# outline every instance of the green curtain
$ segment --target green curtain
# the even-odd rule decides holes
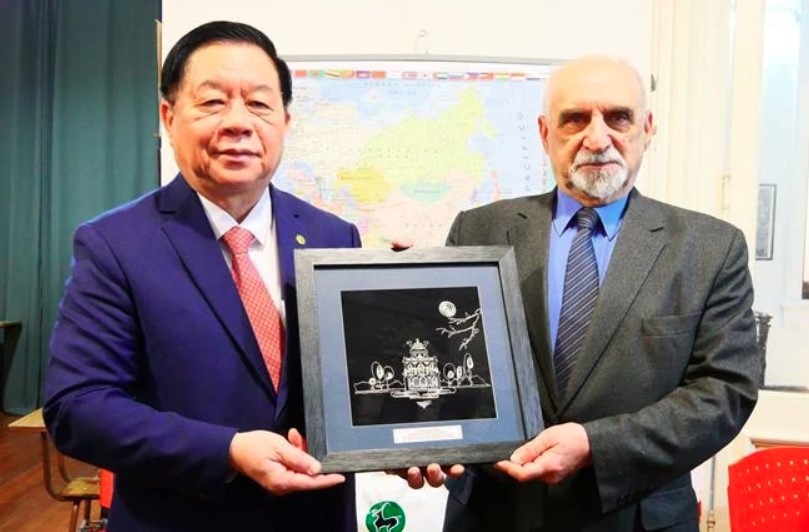
[[[159,184],[156,20],[160,18],[160,0],[0,0],[0,62],[4,70],[0,80],[0,249],[0,320],[21,319],[24,330],[5,381],[3,407],[9,413],[26,413],[41,403],[42,379],[49,355],[48,345],[59,302],[69,272],[73,232],[78,224],[116,205],[136,197]]]

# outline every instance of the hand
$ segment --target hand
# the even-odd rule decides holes
[[[397,475],[406,480],[409,486],[414,489],[419,489],[423,487],[425,482],[433,487],[439,487],[443,485],[447,478],[456,478],[462,475],[464,471],[464,466],[459,464],[443,467],[438,464],[434,463],[422,468],[416,467],[415,466],[405,470],[395,470],[388,473]]]
[[[305,452],[305,441],[297,430],[293,429],[289,432],[289,442],[280,435],[267,431],[256,431],[237,433],[231,442],[229,453],[231,466],[235,471],[252,479],[271,493],[281,495],[292,492],[314,490],[331,487],[345,481],[345,476],[337,474],[320,474],[321,464],[313,457]]]
[[[413,247],[414,243],[412,239],[408,238],[403,238],[399,239],[393,239],[391,242],[391,249],[397,252],[406,250]]]
[[[509,461],[502,461],[495,464],[496,468],[521,482],[537,480],[550,484],[557,484],[574,472],[591,464],[591,455],[588,437],[583,426],[574,422],[552,426],[543,431],[532,440],[515,450]]]

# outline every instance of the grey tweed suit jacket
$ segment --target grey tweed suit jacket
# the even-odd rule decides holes
[[[738,229],[718,219],[648,199],[633,189],[601,291],[591,327],[572,374],[566,398],[560,398],[555,381],[547,313],[547,258],[555,193],[502,201],[458,214],[447,239],[450,245],[510,245],[514,247],[546,426],[572,421],[585,425],[594,463],[556,486],[546,486],[538,482],[520,484],[488,467],[472,467],[463,477],[447,484],[450,490],[445,523],[445,531],[575,531],[696,530],[697,507],[688,472],[717,452],[738,433],[756,403],[759,368],[754,316],[751,309],[753,295],[744,236]]]

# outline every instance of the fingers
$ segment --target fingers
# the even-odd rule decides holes
[[[591,464],[591,457],[589,443],[586,431],[583,426],[573,423],[566,423],[548,428],[531,440],[514,451],[509,461],[498,462],[496,468],[522,482],[536,480],[551,484],[557,484],[576,471]]]
[[[449,478],[457,478],[464,474],[465,468],[462,464],[454,464],[448,468],[444,468],[444,470],[447,474]]]
[[[503,460],[494,464],[494,468],[508,475],[517,480],[519,480],[523,469],[522,465],[507,460]]]
[[[288,432],[289,442],[281,435],[266,431],[254,431],[236,434],[231,442],[230,453],[231,466],[234,470],[251,478],[268,491],[279,495],[295,491],[303,491],[327,488],[345,482],[345,476],[337,474],[321,475],[322,467],[320,462],[303,450],[307,444],[299,432],[293,429]]]
[[[424,475],[428,484],[433,487],[439,487],[443,485],[447,477],[446,473],[442,469],[440,465],[434,463],[428,465],[425,471]]]
[[[320,473],[322,468],[321,463],[302,449],[303,439],[300,437],[300,446],[284,441],[275,447],[276,454],[279,462],[292,471],[309,475],[316,475]]]
[[[411,467],[406,471],[406,475],[405,479],[410,487],[413,489],[421,489],[424,485],[424,477],[421,471],[418,467]]]
[[[290,442],[282,441],[274,448],[276,460],[270,463],[266,472],[264,487],[274,493],[280,495],[292,492],[324,489],[345,482],[345,477],[340,474],[321,474],[322,466],[319,461],[305,452],[306,442],[297,429],[291,429],[288,434]]]
[[[444,466],[434,463],[421,468],[415,466],[405,470],[388,471],[389,474],[396,474],[407,481],[408,485],[414,489],[419,489],[423,487],[425,483],[435,488],[442,487],[447,479],[459,477],[465,470],[464,465],[456,464],[449,466]]]
[[[533,461],[544,453],[548,449],[548,445],[543,437],[540,435],[521,446],[514,451],[509,460],[515,464],[522,465]]]
[[[295,473],[290,478],[275,482],[277,486],[284,486],[286,489],[277,489],[276,494],[281,495],[294,492],[319,490],[329,488],[345,482],[345,477],[340,474],[336,474],[318,475],[314,477]]]
[[[282,495],[293,492],[317,490],[328,488],[339,484],[345,482],[345,476],[338,474],[321,474],[312,476],[287,469],[280,464],[273,464],[267,471],[260,483],[267,490],[277,495]]]
[[[423,471],[418,467],[415,466],[407,469],[386,470],[385,473],[389,475],[395,475],[405,480],[412,489],[419,489],[424,486],[425,480]]]
[[[433,487],[439,487],[445,484],[446,480],[449,478],[456,478],[462,475],[465,469],[463,465],[459,464],[455,464],[450,466],[440,466],[437,464],[430,464],[426,469],[426,479],[428,484]]]
[[[400,470],[388,471],[389,474],[396,474],[405,480],[411,489],[420,489],[424,486],[425,482],[434,487],[440,487],[443,483],[445,476],[437,464],[432,464],[426,468],[411,467],[406,470]]]
[[[308,446],[306,441],[304,437],[300,433],[297,429],[291,428],[288,433],[288,439],[291,444],[295,447],[303,451],[308,453]]]
[[[508,475],[520,482],[526,482],[538,480],[553,484],[554,482],[548,475],[547,468],[540,462],[530,462],[524,465],[519,464],[509,461],[499,461],[493,467]]]
[[[391,249],[394,251],[403,251],[408,249],[412,247],[414,243],[411,238],[401,238],[395,239],[391,242]]]
[[[495,468],[521,482],[525,482],[535,480],[547,480],[544,478],[548,468],[543,454],[548,450],[547,438],[541,434],[522,445],[514,451],[508,460],[504,460],[496,463]]]

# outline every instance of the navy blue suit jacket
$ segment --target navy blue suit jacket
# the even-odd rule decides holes
[[[51,359],[46,378],[45,421],[56,446],[66,454],[113,471],[117,475],[109,531],[319,530],[352,531],[356,529],[353,477],[340,487],[275,497],[244,476],[230,479],[228,450],[235,432],[262,429],[285,434],[291,426],[304,430],[293,258],[294,248],[359,247],[357,227],[270,186],[287,320],[283,377],[278,393],[274,391],[246,314],[221,251],[197,195],[180,176],[166,186],[80,226],[75,234],[74,261],[51,342]]]

